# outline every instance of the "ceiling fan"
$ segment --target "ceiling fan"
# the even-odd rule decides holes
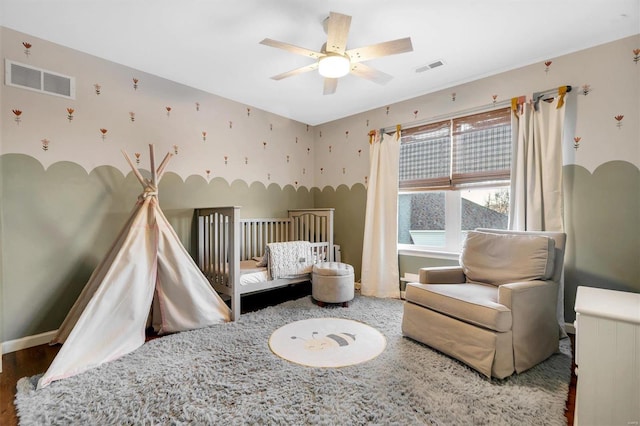
[[[319,73],[324,77],[324,95],[335,93],[339,78],[350,73],[356,76],[361,77],[379,84],[386,84],[394,77],[364,64],[363,62],[380,57],[413,51],[410,37],[380,43],[368,46],[347,50],[347,40],[352,16],[331,12],[329,16],[323,23],[328,39],[319,52],[278,41],[266,38],[259,43],[284,50],[314,59],[314,63],[270,77],[274,80],[278,80],[318,69]]]

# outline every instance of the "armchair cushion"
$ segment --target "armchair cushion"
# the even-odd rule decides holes
[[[458,266],[445,266],[443,267],[436,267],[420,268],[419,273],[419,282],[423,284],[458,284],[465,281],[465,277],[462,268]]]
[[[499,332],[506,332],[512,329],[512,314],[510,309],[498,302],[498,290],[495,286],[479,284],[463,284],[459,285],[443,284],[428,284],[408,283],[405,296],[407,301],[475,325]]]
[[[552,277],[554,270],[555,244],[554,239],[539,235],[515,235],[470,231],[467,235],[460,258],[460,263],[466,278],[467,282],[484,283],[497,286],[505,283],[538,280],[547,280]]]

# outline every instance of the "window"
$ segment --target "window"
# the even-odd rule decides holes
[[[467,231],[480,227],[506,229],[508,223],[512,136],[509,107],[433,123],[404,131],[400,147],[398,242],[401,248],[418,248],[449,252],[458,252]]]

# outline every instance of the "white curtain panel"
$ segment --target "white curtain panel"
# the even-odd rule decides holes
[[[370,168],[366,208],[361,281],[361,294],[369,296],[396,298],[400,298],[397,241],[398,178],[400,143],[400,131],[391,136],[377,132],[370,146]]]
[[[562,169],[563,163],[562,146],[564,121],[566,106],[558,108],[559,96],[551,102],[539,101],[537,109],[530,103],[525,103],[517,119],[512,120],[517,128],[517,137],[512,156],[512,160],[509,229],[515,230],[548,231],[563,232],[563,180]],[[558,300],[557,317],[562,330],[564,330],[564,282],[561,278]]]

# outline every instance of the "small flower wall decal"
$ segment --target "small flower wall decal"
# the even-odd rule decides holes
[[[271,175],[269,172],[267,175],[267,179],[270,180],[271,179]]]
[[[225,155],[224,158],[224,162],[226,166],[228,163],[228,156]]]
[[[492,100],[494,104],[496,103],[498,95],[497,94],[493,94],[495,95],[492,95]]]
[[[202,131],[201,134],[202,134],[202,138],[203,142],[206,141],[207,132],[206,131]]]
[[[365,185],[369,184],[368,183],[368,176],[365,176],[364,179]]]
[[[134,152],[134,155],[136,159],[136,164],[140,164],[140,159],[141,153],[136,152],[135,154]]]
[[[345,174],[346,173],[346,169],[344,166],[342,169],[342,173]]]
[[[245,164],[248,164],[248,157],[245,156],[244,159]]]
[[[414,118],[417,118],[419,112],[418,110],[414,110],[413,115],[414,113]]]
[[[358,155],[360,158],[362,150],[362,149],[358,149]]]
[[[227,122],[229,123],[229,129],[232,129],[233,127],[233,122],[231,121]]]
[[[247,112],[247,116],[250,116],[251,112],[251,109],[250,108],[246,108]]]
[[[544,62],[545,68],[545,73],[549,73],[548,72],[550,69],[550,67],[552,63],[552,61],[548,60]]]
[[[637,64],[640,60],[640,49],[633,49],[633,55],[634,53],[633,62]]]
[[[368,118],[366,121],[366,127],[369,127],[370,120]]]
[[[584,84],[581,88],[582,94],[585,96],[589,94],[591,90],[591,88],[589,84]]]
[[[267,143],[266,141],[263,141],[263,149],[266,149]]]
[[[106,138],[106,135],[108,131],[106,128],[100,128],[101,135],[103,142]]]
[[[178,155],[178,148],[179,148],[177,144],[174,144],[173,147],[175,156],[176,155]]]
[[[273,124],[270,123],[269,126],[270,131],[273,131]]]
[[[319,131],[319,137],[322,138],[322,131]]]
[[[24,52],[27,57],[31,54],[30,50],[32,46],[32,44],[28,42],[22,42],[23,47],[25,48]]]
[[[288,154],[286,157],[286,162],[289,163],[290,161],[290,157]]]
[[[42,148],[43,151],[48,151],[50,142],[48,139],[45,138],[41,140]]]
[[[14,116],[14,121],[19,125],[21,121],[21,119],[22,111],[17,109],[12,109],[12,111],[15,117]]]
[[[456,92],[452,92],[451,95],[451,100],[455,102],[456,98]]]
[[[167,106],[165,107],[167,116],[168,118],[170,115],[170,113],[172,109],[170,106]]]
[[[307,123],[306,127],[306,131],[308,132],[310,128],[310,127]]]
[[[199,102],[195,102],[196,110],[196,111],[200,111],[200,104]]]
[[[101,88],[102,86],[100,84],[96,83],[95,82],[94,87],[96,95],[100,95],[101,93]]]
[[[133,86],[134,90],[137,90],[138,86],[139,80],[138,78],[134,78],[132,79],[133,83]]]
[[[303,168],[302,170],[302,174],[305,175],[306,173],[306,168]]]
[[[332,147],[333,146],[329,145],[329,150],[330,154],[332,151]]]
[[[616,124],[619,129],[621,128],[623,124],[622,121],[624,117],[624,115],[617,115],[614,117],[617,122],[617,124]]]
[[[133,122],[135,122],[135,112],[129,112],[130,121]]]
[[[387,106],[386,109],[386,115],[388,115],[390,110],[390,106]]]
[[[74,116],[73,117],[74,109],[72,108],[66,108],[67,112],[67,118],[70,123],[73,120]]]
[[[309,155],[311,149],[309,148],[307,148],[307,154]]]
[[[574,138],[574,148],[576,151],[579,147],[579,144],[581,140],[581,137],[577,136],[575,137]]]
[[[298,186],[298,181],[294,181],[294,184],[297,189]]]
[[[345,136],[347,140],[349,136],[349,131],[347,131],[349,130],[345,131]]]
[[[207,169],[205,171],[207,178],[207,180],[210,176],[211,170]]]
[[[298,144],[298,136],[296,136],[295,139],[295,143]]]
[[[324,168],[321,167],[320,169],[320,173],[323,174]]]

